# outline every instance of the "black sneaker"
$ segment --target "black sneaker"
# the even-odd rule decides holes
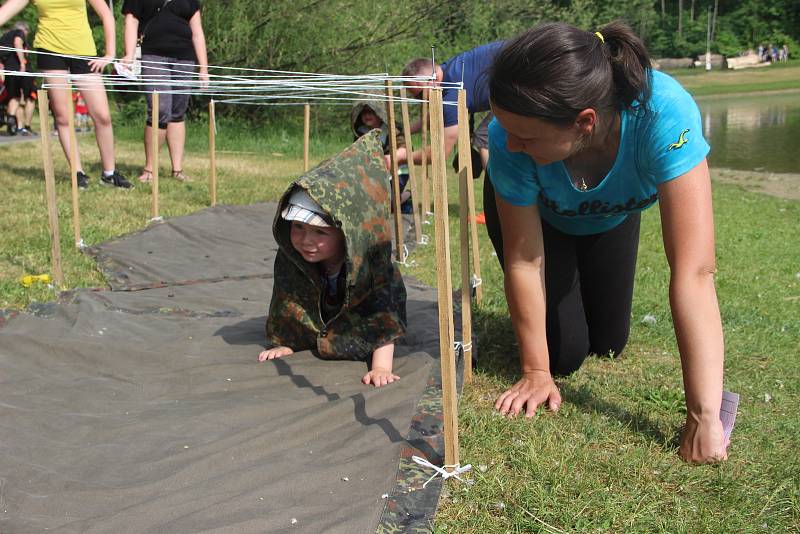
[[[83,172],[78,170],[77,175],[77,184],[79,189],[87,189],[89,184],[89,180],[87,175]]]
[[[13,136],[17,134],[17,123],[16,118],[12,116],[8,116],[6,124],[7,126],[7,132],[9,136]]]
[[[108,176],[104,174],[101,175],[101,183],[108,185],[112,185],[116,187],[130,190],[134,188],[133,184],[130,183],[124,176],[120,174],[115,170],[112,175]]]

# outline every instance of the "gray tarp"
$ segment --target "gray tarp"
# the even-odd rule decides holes
[[[429,484],[418,510],[405,496],[422,475],[398,472],[398,461],[408,469],[408,455],[421,452],[440,465],[440,429],[436,412],[438,336],[435,290],[408,281],[409,336],[398,348],[395,368],[402,380],[379,390],[359,383],[367,365],[357,362],[319,360],[305,351],[274,362],[257,363],[271,288],[275,247],[270,230],[275,204],[238,207],[222,206],[160,224],[93,249],[115,292],[84,290],[63,294],[58,304],[38,306],[7,321],[0,329],[0,533],[54,531],[67,532],[373,532],[381,524],[426,524],[438,501],[439,484]]]

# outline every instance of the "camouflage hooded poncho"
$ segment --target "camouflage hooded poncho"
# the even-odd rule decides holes
[[[274,269],[275,283],[266,326],[267,341],[275,346],[288,346],[294,351],[313,349],[324,359],[367,360],[374,350],[400,337],[406,329],[406,294],[401,275],[392,262],[390,223],[388,219],[388,176],[384,163],[378,130],[374,130],[340,153],[299,178],[283,195],[273,225],[273,232],[279,247]],[[290,223],[280,216],[296,187],[305,189],[315,202],[327,212],[335,225],[342,230],[345,238],[346,258],[342,274],[345,278],[344,302],[338,314],[325,323],[322,318],[321,305],[323,286],[318,265],[306,262],[293,247],[290,240]]]
[[[363,135],[365,127],[360,120],[360,116],[364,109],[370,109],[381,119],[382,123],[380,131],[380,139],[384,154],[390,153],[389,126],[389,122],[386,109],[386,102],[378,99],[364,99],[354,103],[351,109],[350,119],[351,129],[355,140]],[[396,121],[396,130],[397,148],[405,147],[405,140],[402,131],[402,124]]]

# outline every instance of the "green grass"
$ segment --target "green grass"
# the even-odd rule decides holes
[[[559,414],[541,414],[532,420],[499,418],[492,408],[495,397],[517,376],[516,349],[502,290],[502,277],[484,229],[480,229],[484,306],[474,314],[480,367],[473,384],[464,387],[459,416],[462,463],[473,463],[474,486],[449,481],[435,525],[436,532],[782,532],[800,530],[800,416],[800,372],[797,365],[800,335],[799,203],[746,192],[734,186],[716,185],[714,192],[717,232],[718,290],[726,336],[726,388],[741,393],[742,402],[728,462],[717,466],[687,466],[676,455],[676,442],[684,414],[681,375],[667,299],[668,271],[661,243],[657,209],[648,211],[643,218],[630,344],[620,359],[590,359],[577,374],[560,382],[564,403]],[[49,272],[49,248],[39,145],[31,143],[0,148],[0,186],[5,192],[0,208],[0,307],[18,307],[53,298],[53,292],[41,285],[25,290],[17,281],[22,274]],[[301,170],[301,141],[294,131],[242,131],[222,124],[219,140],[219,202],[236,204],[274,199]],[[150,216],[149,187],[141,186],[129,193],[100,187],[94,179],[90,190],[81,193],[83,236],[89,245],[144,227]],[[68,287],[102,286],[104,280],[91,261],[72,247],[68,177],[62,154],[55,155],[65,272]],[[161,183],[162,214],[175,217],[207,207],[208,191],[204,180],[185,185],[166,179]],[[119,168],[134,177],[142,163],[138,129],[118,128]],[[191,129],[186,171],[200,179],[208,176],[203,125]],[[433,244],[415,250],[415,264],[403,272],[434,285],[436,274]],[[452,176],[449,189],[454,287],[458,287],[457,190]],[[312,162],[333,153],[347,141],[331,137],[313,140]],[[83,137],[80,146],[95,179],[97,154],[91,138]],[[640,322],[645,313],[657,317],[654,326]]]
[[[713,71],[707,72],[702,69],[687,69],[668,71],[674,77],[695,97],[722,94],[732,94],[787,90],[800,90],[800,62],[793,61],[785,64],[778,64],[760,68],[737,70]]]

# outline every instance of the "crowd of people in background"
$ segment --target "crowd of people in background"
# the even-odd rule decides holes
[[[775,45],[770,43],[767,45],[759,45],[756,53],[761,61],[773,63],[780,62],[786,62],[789,58],[789,48],[787,44],[783,44],[780,48]]]
[[[114,16],[104,0],[87,0],[102,23],[105,46],[104,55],[98,56],[88,17],[86,0],[32,0],[39,18],[33,47],[35,54],[27,54],[30,27],[21,20],[0,37],[0,45],[17,51],[0,50],[0,63],[5,71],[20,72],[19,76],[8,74],[2,82],[5,105],[4,121],[8,135],[32,135],[31,121],[36,93],[35,78],[26,74],[33,72],[28,56],[36,56],[37,69],[48,86],[48,96],[57,134],[67,161],[72,159],[69,130],[70,114],[75,113],[76,131],[89,131],[91,118],[102,165],[99,183],[123,189],[133,189],[133,184],[116,169],[113,129],[108,99],[101,74],[116,58],[116,36]],[[163,78],[163,82],[144,84],[144,90],[161,92],[158,129],[161,143],[166,140],[172,161],[172,177],[182,182],[191,180],[183,169],[185,134],[184,118],[189,104],[189,95],[174,95],[170,90],[176,88],[171,82],[194,77],[198,69],[201,82],[208,79],[208,62],[198,0],[125,0],[122,9],[125,20],[124,44],[125,48],[124,63],[132,63],[137,47],[144,51],[142,75],[151,80]],[[7,22],[28,5],[29,0],[7,0],[0,8],[0,24]],[[145,183],[152,179],[152,162],[151,145],[145,141],[145,162],[138,180]],[[91,180],[81,165],[79,153],[75,151],[79,188],[87,189]],[[145,139],[149,139],[152,98],[148,92]],[[74,76],[72,102],[67,89],[59,86],[65,77]],[[73,56],[96,57],[87,60]]]

